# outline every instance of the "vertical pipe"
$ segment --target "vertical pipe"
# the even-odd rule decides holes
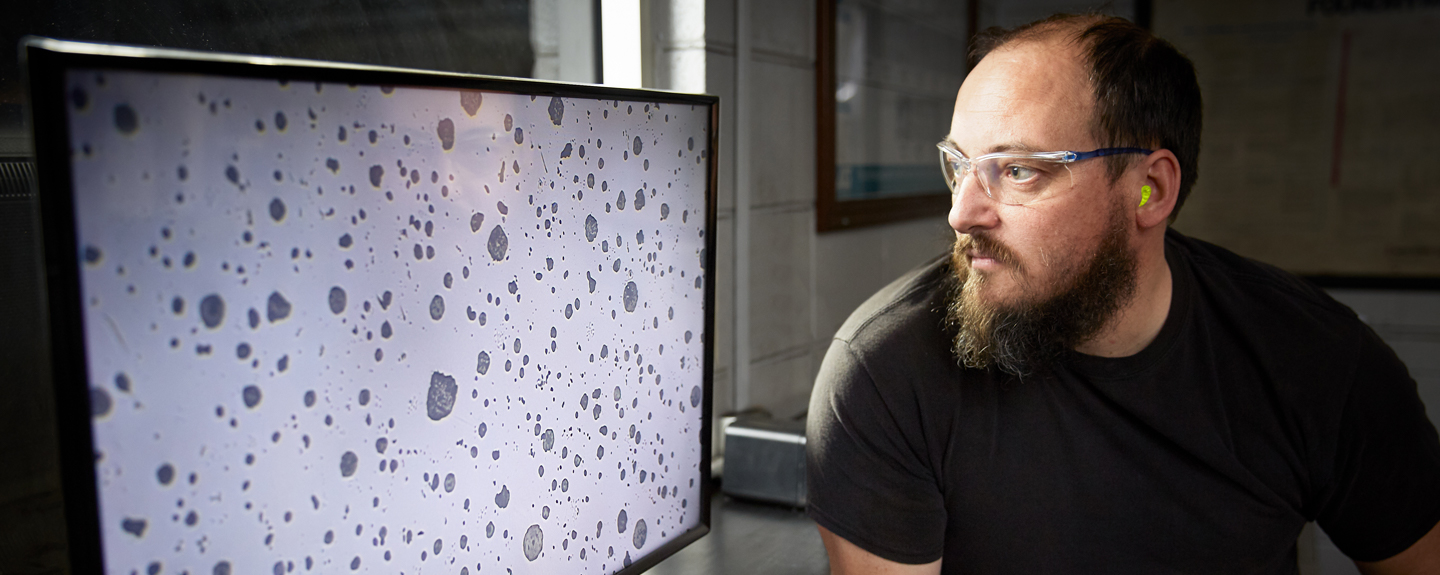
[[[735,0],[735,27],[736,41],[735,64],[735,156],[736,166],[734,182],[735,190],[735,284],[734,311],[735,315],[734,344],[734,410],[739,411],[750,407],[751,360],[750,337],[750,193],[751,189],[750,166],[751,154],[749,132],[751,109],[749,91],[751,50],[749,28],[749,0]]]

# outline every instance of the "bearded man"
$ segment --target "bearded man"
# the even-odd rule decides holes
[[[1296,573],[1296,539],[1306,521],[1316,521],[1365,573],[1440,573],[1440,443],[1403,363],[1354,313],[1302,279],[1168,229],[1196,178],[1202,103],[1192,64],[1171,45],[1122,19],[1066,15],[981,37],[940,154],[954,197],[948,220],[957,235],[953,252],[905,275],[864,303],[837,333],[818,377],[809,410],[807,461],[809,504],[836,573]]]

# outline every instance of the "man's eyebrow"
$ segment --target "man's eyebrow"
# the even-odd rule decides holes
[[[981,155],[1004,152],[1037,153],[1043,151],[1036,147],[1022,142],[1008,142],[989,146]],[[977,157],[965,152],[955,140],[949,136],[946,136],[943,142],[947,144],[967,158]]]
[[[1011,142],[994,145],[985,151],[985,154],[1004,152],[1012,152],[1035,153],[1042,151],[1038,148],[1021,142]]]

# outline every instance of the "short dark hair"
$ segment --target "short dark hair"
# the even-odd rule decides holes
[[[1096,113],[1092,123],[1092,134],[1103,147],[1128,146],[1170,150],[1178,159],[1181,177],[1177,200],[1168,220],[1174,221],[1198,176],[1198,159],[1202,122],[1202,102],[1193,64],[1170,43],[1126,19],[1095,14],[1060,14],[1012,29],[990,28],[977,35],[972,45],[969,62],[977,63],[991,52],[1013,42],[1049,39],[1058,35],[1077,43],[1082,47],[1095,97]],[[1109,176],[1113,184],[1136,159],[1132,154],[1106,157]]]

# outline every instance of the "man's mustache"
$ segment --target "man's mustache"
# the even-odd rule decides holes
[[[994,259],[1003,264],[1015,267],[1018,272],[1019,263],[1012,250],[1000,242],[985,234],[966,234],[958,237],[953,247],[956,264],[967,261],[965,256],[984,257]]]

